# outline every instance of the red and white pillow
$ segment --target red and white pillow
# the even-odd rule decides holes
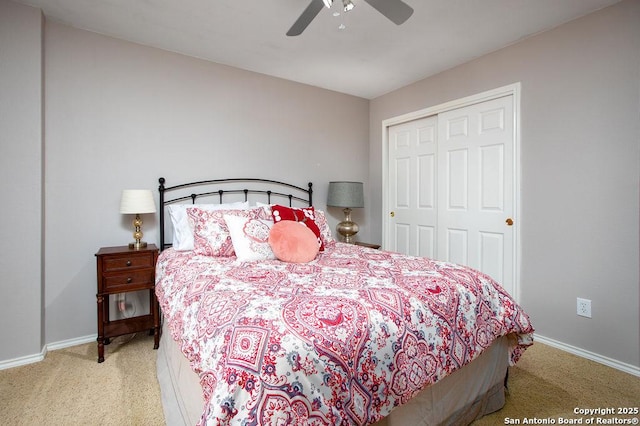
[[[319,246],[320,251],[324,251],[324,245],[320,230],[316,222],[316,215],[314,207],[296,208],[289,207],[275,204],[271,206],[271,211],[274,223],[277,223],[281,221],[292,221],[304,223],[316,236]]]

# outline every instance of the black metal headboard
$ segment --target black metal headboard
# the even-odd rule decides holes
[[[167,205],[188,203],[195,204],[197,200],[209,197],[217,198],[217,203],[223,203],[223,196],[229,196],[233,194],[243,196],[244,201],[249,201],[249,194],[258,194],[256,198],[263,197],[259,201],[269,204],[275,203],[284,204],[284,200],[292,207],[294,200],[311,206],[313,190],[310,181],[307,189],[287,183],[272,180],[252,178],[238,178],[206,180],[186,183],[165,188],[165,178],[161,177],[159,181],[160,241],[160,251],[165,249],[173,244],[165,241],[165,210]],[[202,192],[190,192],[196,188]],[[173,197],[168,200],[168,196]]]

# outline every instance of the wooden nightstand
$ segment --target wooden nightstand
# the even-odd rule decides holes
[[[367,247],[375,249],[380,249],[381,245],[362,242],[354,242],[355,245]]]
[[[96,253],[97,263],[97,286],[98,358],[99,363],[104,361],[104,345],[110,343],[110,338],[131,333],[145,331],[152,331],[154,336],[154,349],[158,348],[160,331],[159,308],[155,293],[155,267],[159,251],[155,245],[149,244],[146,248],[137,250],[128,248],[128,246],[108,247],[103,247]],[[109,295],[130,292],[148,289],[150,300],[149,306],[150,314],[110,321],[109,310]]]

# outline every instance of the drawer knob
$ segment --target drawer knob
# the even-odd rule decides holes
[[[127,283],[131,283],[133,281],[131,277],[128,277],[127,279]]]
[[[131,266],[132,262],[131,264],[131,260],[127,260],[126,266]]]

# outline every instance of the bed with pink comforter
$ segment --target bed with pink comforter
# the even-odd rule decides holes
[[[462,266],[331,241],[312,263],[297,264],[270,260],[242,262],[233,257],[213,257],[167,249],[160,254],[157,267],[156,293],[171,335],[162,337],[174,339],[200,379],[205,405],[200,424],[286,425],[372,424],[415,396],[418,392],[471,362],[501,336],[512,336],[510,362],[515,363],[526,347],[532,343],[533,329],[527,315],[501,287],[485,274]]]

